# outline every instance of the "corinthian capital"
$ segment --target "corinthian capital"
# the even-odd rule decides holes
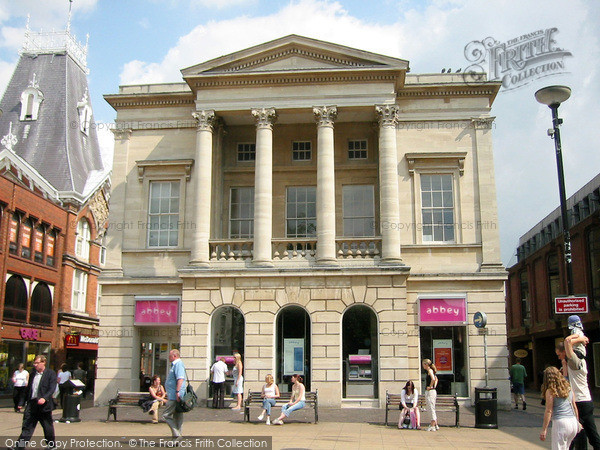
[[[375,107],[380,127],[395,127],[398,122],[398,107],[395,105],[377,105]]]
[[[215,124],[216,118],[214,110],[203,110],[199,111],[196,111],[192,113],[193,118],[197,121],[197,131],[208,131],[212,132]]]
[[[324,106],[322,107],[313,107],[313,111],[314,117],[316,122],[319,127],[323,126],[332,127],[335,120],[337,116],[337,106]]]
[[[257,128],[266,128],[271,129],[277,118],[277,114],[275,108],[259,108],[255,109],[251,109],[251,113],[255,119]]]
[[[473,128],[477,130],[481,130],[492,129],[494,120],[495,120],[495,117],[481,117],[477,118],[472,118],[471,120]]]

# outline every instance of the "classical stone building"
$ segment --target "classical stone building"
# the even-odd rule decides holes
[[[210,396],[208,369],[217,356],[243,355],[246,391],[260,389],[267,374],[271,373],[284,391],[292,373],[304,374],[308,390],[318,390],[321,405],[379,406],[387,391],[398,392],[407,379],[422,379],[421,358],[436,359],[440,370],[440,393],[472,397],[474,388],[485,384],[483,338],[471,323],[475,311],[487,312],[489,384],[499,389],[500,402],[509,403],[504,296],[505,271],[500,261],[491,134],[494,120],[488,113],[501,84],[466,80],[459,74],[408,75],[408,61],[292,35],[184,69],[182,83],[120,86],[118,94],[104,96],[117,112],[111,212],[106,269],[101,276],[102,294],[101,331],[96,401],[103,404],[119,389],[138,389],[140,373],[166,375],[168,349],[180,348],[191,381],[202,399]]]
[[[37,353],[48,355],[51,366],[57,368],[64,362],[69,362],[71,367],[82,361],[91,372],[96,360],[99,322],[97,314],[98,285],[103,249],[102,240],[108,220],[108,193],[110,189],[110,167],[103,162],[89,98],[87,79],[87,47],[80,44],[67,28],[66,31],[35,33],[27,30],[23,47],[13,75],[0,102],[2,113],[0,120],[0,275],[4,281],[0,285],[0,394],[12,392],[11,376],[19,363],[25,363],[29,370]]]

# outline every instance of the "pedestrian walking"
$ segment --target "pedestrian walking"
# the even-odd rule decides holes
[[[564,342],[560,343],[556,346],[556,353],[561,362],[565,360],[568,373],[568,377],[574,396],[576,405],[578,410],[579,420],[583,427],[583,431],[579,433],[572,444],[577,446],[579,442],[585,442],[585,435],[594,449],[595,450],[600,450],[600,438],[595,424],[593,411],[594,407],[589,388],[587,377],[588,373],[586,361],[578,357],[573,351],[572,345],[567,338]]]
[[[163,418],[170,428],[173,438],[178,440],[181,439],[183,420],[184,413],[177,410],[177,404],[185,394],[187,385],[185,367],[180,357],[180,352],[175,349],[169,352],[169,360],[171,364],[166,383],[167,401],[163,415]]]
[[[524,381],[527,376],[526,369],[521,363],[521,359],[517,357],[515,364],[511,366],[510,371],[511,382],[513,386],[513,391],[515,403],[515,409],[518,409],[519,398],[521,400],[523,410],[526,410],[525,391],[525,386]]]
[[[59,393],[59,403],[61,408],[64,408],[64,397],[66,394],[66,387],[65,383],[71,379],[71,372],[67,369],[67,364],[63,363],[60,369],[57,374]]]
[[[556,367],[550,366],[544,370],[543,384],[541,390],[542,396],[545,400],[545,411],[542,430],[540,434],[540,440],[545,442],[549,425],[552,420],[552,427],[551,442],[553,450],[567,450],[581,427],[578,418],[577,408],[574,399],[570,384]]]
[[[83,362],[79,362],[77,367],[78,368],[73,371],[73,379],[76,379],[80,381],[85,385],[87,382],[87,371],[83,369]],[[86,396],[86,387],[84,386],[82,390],[82,396],[85,400]]]
[[[38,422],[40,423],[43,429],[45,441],[48,448],[54,448],[55,440],[55,434],[52,416],[52,411],[54,408],[53,396],[57,383],[57,376],[54,371],[46,367],[47,360],[44,355],[37,355],[33,361],[34,368],[30,374],[30,382],[27,386],[25,394],[27,403],[25,407],[22,424],[22,430],[17,443],[16,448],[27,448]]]
[[[24,406],[26,397],[25,398],[26,389],[28,384],[29,378],[29,373],[25,369],[23,363],[20,363],[14,373],[12,378],[13,386],[13,396],[14,408],[15,412],[21,412]]]

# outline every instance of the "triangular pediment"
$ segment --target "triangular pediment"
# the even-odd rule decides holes
[[[270,72],[288,72],[299,71],[359,69],[373,68],[403,70],[408,70],[408,62],[403,60],[326,42],[295,35],[285,37],[211,60],[182,70],[184,78],[199,76],[208,76],[226,73],[231,74]]]

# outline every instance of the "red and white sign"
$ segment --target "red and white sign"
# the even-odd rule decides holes
[[[98,343],[99,339],[98,336],[83,335],[77,334],[67,334],[65,337],[65,347],[73,349],[90,350],[98,350]]]
[[[173,300],[169,299],[161,300],[141,300],[137,299],[135,307],[135,325],[175,325],[179,324],[179,300]]]
[[[434,363],[437,369],[437,374],[453,374],[453,344],[451,339],[434,339],[433,342]]]
[[[555,297],[555,314],[572,314],[579,313],[584,314],[589,312],[588,304],[588,300],[587,296],[567,296],[563,297]]]
[[[467,309],[466,298],[438,297],[436,298],[419,298],[419,321],[420,325],[434,326],[451,325],[465,325],[467,322]]]

